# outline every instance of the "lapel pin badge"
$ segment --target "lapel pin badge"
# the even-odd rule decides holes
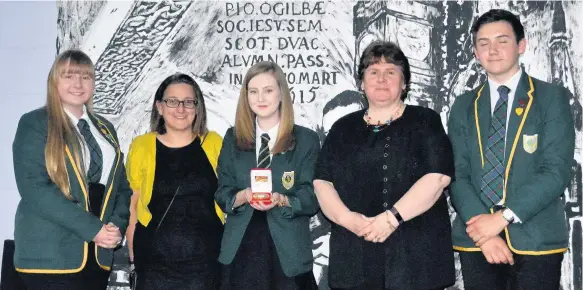
[[[521,116],[522,115],[524,111],[524,107],[526,106],[526,102],[525,99],[519,99],[518,102],[518,106],[515,110],[515,111],[518,116]]]

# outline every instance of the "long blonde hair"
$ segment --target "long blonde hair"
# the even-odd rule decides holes
[[[67,145],[75,160],[75,166],[80,170],[84,170],[81,161],[81,138],[74,126],[65,112],[62,103],[57,87],[59,81],[62,74],[68,70],[72,66],[80,67],[82,73],[87,73],[94,79],[94,66],[90,58],[84,52],[77,50],[67,50],[60,54],[56,59],[52,66],[48,76],[47,85],[47,101],[46,105],[48,117],[48,129],[47,142],[45,148],[45,159],[46,167],[49,177],[59,188],[62,191],[66,198],[71,199],[71,191],[68,174],[65,161],[66,155],[65,149]],[[89,114],[92,108],[92,95],[86,105]],[[84,179],[85,174],[81,174]]]
[[[294,145],[294,139],[292,133],[294,125],[294,115],[293,106],[288,85],[284,74],[282,70],[276,63],[268,61],[265,61],[254,64],[248,71],[244,79],[239,98],[236,112],[235,125],[235,134],[237,146],[242,149],[251,150],[255,144],[255,121],[256,115],[251,109],[248,98],[248,85],[251,79],[260,74],[269,73],[273,75],[277,82],[280,90],[281,101],[279,109],[280,111],[280,121],[277,139],[272,150],[273,154],[284,152]]]

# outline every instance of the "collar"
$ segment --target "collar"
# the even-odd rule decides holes
[[[510,90],[511,94],[512,93],[516,92],[519,82],[523,72],[522,68],[520,68],[511,78],[504,83],[503,84],[499,84],[497,83],[493,80],[489,78],[488,77],[488,82],[490,87],[492,91],[497,91],[498,87],[502,85],[503,85],[507,86]]]
[[[266,131],[263,131],[260,127],[256,118],[255,122],[256,128],[256,136],[261,136],[262,134],[267,133],[268,134],[270,138],[270,142],[274,142],[277,139],[279,127],[279,123],[272,128]]]
[[[63,108],[65,112],[68,116],[74,125],[76,126],[80,119],[84,119],[89,122],[91,122],[91,121],[87,113],[87,110],[85,104],[83,107],[83,113],[81,117],[82,118],[78,118],[70,112],[70,111],[63,107]]]

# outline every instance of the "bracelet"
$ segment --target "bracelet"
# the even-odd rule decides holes
[[[397,209],[394,207],[393,206],[390,210],[391,212],[395,217],[399,225],[401,225],[404,221],[401,216]]]
[[[281,200],[279,200],[277,205],[280,207],[284,207],[288,203],[288,199],[287,196],[283,195],[280,196],[284,197],[279,199]]]

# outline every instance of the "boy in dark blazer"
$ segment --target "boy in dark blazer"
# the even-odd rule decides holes
[[[573,158],[575,137],[573,123],[569,107],[570,92],[565,88],[533,78],[519,67],[519,57],[526,50],[526,41],[523,27],[516,15],[504,10],[490,10],[476,20],[472,28],[475,55],[488,75],[488,81],[477,88],[458,97],[452,108],[449,121],[449,134],[453,145],[457,180],[452,185],[451,200],[457,214],[453,223],[453,237],[454,247],[460,254],[465,289],[525,289],[559,289],[563,254],[568,248],[568,229],[564,209],[563,195],[570,178],[570,162]]]

